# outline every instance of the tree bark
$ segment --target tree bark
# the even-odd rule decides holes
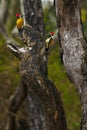
[[[54,84],[50,81],[49,80],[43,71],[42,68],[41,60],[42,60],[41,56],[42,54],[42,50],[46,51],[45,50],[44,39],[41,34],[30,26],[26,26],[26,24],[23,28],[23,38],[24,40],[26,34],[26,40],[28,40],[30,39],[32,47],[27,47],[27,51],[23,52],[21,61],[20,66],[21,84],[21,85],[18,90],[10,101],[10,105],[8,111],[9,111],[8,116],[9,117],[8,120],[6,128],[6,130],[14,130],[16,129],[15,122],[15,115],[19,108],[19,107],[27,95],[27,100],[29,112],[29,130],[34,130],[32,129],[41,130],[67,130],[66,122],[64,112],[63,107],[60,96]],[[22,90],[21,88],[22,86]]]
[[[37,1],[31,0],[21,0],[24,6],[25,18],[26,23],[27,23],[33,27],[34,29],[38,31],[44,36],[44,29],[43,16],[43,12],[42,7],[41,0],[35,0]],[[47,53],[45,52],[43,52],[41,57],[42,57],[43,60],[41,61],[42,63],[42,68],[46,75],[47,75],[48,72],[47,67]]]
[[[55,0],[56,12],[56,14],[58,22],[58,26],[59,34],[61,42],[61,44],[63,55],[63,59],[64,65],[66,69],[66,71],[70,79],[74,84],[77,90],[81,100],[82,110],[82,115],[81,130],[87,130],[87,50],[87,44],[84,38],[82,27],[80,13],[80,6],[79,8],[80,3],[79,0]]]
[[[36,1],[32,0],[23,0],[25,15],[26,23],[30,24],[30,25],[41,33],[44,34],[44,29],[43,18],[43,14],[41,0],[34,0]]]
[[[42,61],[41,54],[41,53],[44,47],[44,52],[45,50],[44,45],[44,41],[42,36],[37,31],[36,33],[34,29],[24,27],[25,32],[26,34],[24,35],[28,35],[30,38],[31,44],[34,43],[35,43],[33,47],[32,45],[32,50],[26,53],[23,58],[21,62],[20,70],[21,74],[22,80],[27,86],[28,90],[28,102],[29,110],[30,126],[30,130],[36,129],[39,130],[52,130],[50,129],[57,130],[65,130],[67,129],[66,124],[64,112],[63,107],[59,93],[58,93],[56,88],[52,82],[51,84],[51,80],[50,82],[47,77],[43,71],[42,68],[41,59]]]
[[[42,12],[41,5],[41,1],[39,0],[36,1],[26,0],[26,3],[24,3],[24,8],[26,4],[26,6],[28,5],[30,10],[32,9],[32,11],[30,11],[30,15],[31,20],[30,21],[32,26],[25,24],[23,28],[22,36],[21,38],[22,42],[25,41],[26,43],[25,51],[21,52],[20,51],[19,47],[10,43],[10,49],[14,52],[16,52],[18,58],[20,56],[21,61],[20,62],[20,68],[21,84],[17,90],[13,97],[10,101],[10,104],[8,110],[9,111],[8,116],[8,120],[6,128],[6,130],[14,130],[16,129],[15,122],[15,115],[17,112],[20,106],[26,97],[27,97],[27,102],[29,114],[29,118],[28,122],[29,126],[28,130],[67,130],[67,128],[65,116],[63,108],[63,105],[61,100],[60,95],[55,86],[48,78],[47,75],[47,59],[45,62],[43,57],[45,53],[44,36],[43,38],[44,32],[43,25]],[[29,12],[26,7],[25,9],[25,14],[26,14],[25,18],[28,16],[27,11]],[[28,3],[31,2],[30,4]],[[31,8],[30,6],[31,3]],[[33,13],[33,18],[32,16]],[[28,18],[27,21],[29,20]],[[7,34],[6,37],[7,39]]]

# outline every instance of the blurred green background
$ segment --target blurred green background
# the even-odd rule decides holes
[[[55,84],[59,91],[60,91],[65,110],[68,128],[68,130],[80,130],[81,111],[80,98],[79,100],[78,94],[74,86],[70,82],[66,74],[65,69],[62,63],[61,62],[59,54],[59,49],[57,43],[49,53],[48,60],[48,71],[49,79],[51,79]],[[15,57],[11,53],[8,49],[3,38],[1,34],[0,35],[0,130],[2,130],[4,124],[2,123],[3,119],[5,122],[5,114],[7,110],[6,105],[7,107],[9,97],[13,94],[15,90],[17,85],[18,84],[20,79],[19,72],[19,60]],[[55,31],[57,28],[56,20],[55,15],[55,11],[53,5],[52,5],[49,0],[49,6],[44,6],[43,11],[44,9],[44,14],[45,32],[47,33],[50,31]],[[82,13],[83,26],[85,37],[87,37],[87,4],[86,0],[82,1],[84,2],[81,2],[81,15]],[[13,14],[9,16],[9,20],[7,21],[6,25],[8,28],[8,30],[10,34],[12,29],[15,25],[15,13],[17,13],[17,11],[20,11],[18,4],[16,6],[16,12],[14,7],[14,9]],[[11,13],[10,11],[9,13]],[[10,7],[10,4],[9,5]]]

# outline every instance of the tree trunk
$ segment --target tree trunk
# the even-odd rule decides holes
[[[15,115],[24,99],[27,96],[28,109],[29,113],[29,130],[67,130],[66,121],[62,103],[61,100],[60,95],[57,90],[54,84],[50,81],[49,80],[44,72],[43,73],[41,61],[42,60],[41,56],[42,54],[42,50],[46,51],[45,50],[44,40],[41,34],[34,30],[31,26],[26,26],[26,24],[23,28],[23,40],[26,35],[26,40],[28,40],[30,39],[32,47],[27,47],[27,51],[21,55],[20,71],[21,79],[21,83],[20,87],[16,93],[10,101],[9,111],[8,116],[9,117],[8,122],[6,128],[6,130],[14,130],[16,129],[15,124]]]
[[[44,29],[43,18],[43,14],[41,0],[34,0],[36,1],[32,0],[23,0],[25,15],[26,23],[30,24],[30,25],[41,33],[44,34]]]
[[[42,60],[41,56],[43,48],[44,48],[45,51],[44,44],[44,42],[43,37],[39,33],[34,30],[30,28],[24,27],[25,35],[28,35],[31,39],[31,44],[34,43],[35,43],[33,47],[32,45],[32,50],[27,52],[23,57],[22,61],[21,62],[20,70],[22,79],[22,82],[27,85],[28,91],[28,104],[29,110],[30,126],[30,130],[36,129],[39,130],[65,130],[67,129],[66,124],[63,107],[62,104],[59,93],[58,93],[56,88],[53,83],[50,82],[47,77],[43,71],[42,68],[41,60]]]
[[[55,0],[56,10],[56,14],[58,22],[58,26],[59,34],[61,42],[61,44],[63,55],[63,59],[64,65],[66,69],[66,71],[70,79],[74,84],[77,90],[81,100],[82,110],[82,115],[81,130],[87,130],[87,53],[86,48],[87,50],[87,44],[84,38],[82,28],[80,16],[80,11],[79,4],[80,6],[79,0]]]
[[[38,31],[44,36],[44,29],[43,16],[43,12],[42,7],[41,0],[34,0],[36,1],[32,0],[20,0],[23,1],[25,15],[25,19],[26,23],[27,23],[33,27],[34,29]],[[47,69],[47,53],[45,52],[43,52],[41,57],[42,57],[43,60],[41,61],[42,63],[42,68],[45,74],[47,75],[48,70]]]
[[[47,76],[47,59],[45,62],[43,57],[45,53],[44,36],[43,38],[44,32],[42,14],[41,2],[40,0],[34,1],[36,2],[29,0],[24,0],[24,4],[25,14],[26,21],[30,23],[32,25],[24,25],[22,35],[22,42],[25,41],[26,41],[27,45],[25,52],[22,53],[21,56],[19,56],[21,58],[20,67],[21,83],[22,83],[18,90],[10,101],[9,111],[9,121],[8,119],[6,130],[15,130],[16,128],[15,126],[14,128],[15,122],[15,115],[21,104],[26,97],[27,97],[27,102],[29,114],[29,120],[28,118],[29,124],[29,130],[67,130],[66,121],[62,103],[59,92],[57,90],[54,84],[50,81],[49,80]],[[19,53],[20,55],[19,50],[16,46],[10,44],[11,47],[15,49],[16,49],[16,54],[18,57]],[[30,22],[29,22],[29,18],[30,18]],[[29,12],[30,9],[30,13]],[[18,54],[17,52],[18,50]],[[13,106],[14,104],[14,108]]]

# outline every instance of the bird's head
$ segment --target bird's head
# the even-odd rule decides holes
[[[52,37],[54,34],[54,32],[49,32],[49,33]]]
[[[16,17],[19,18],[21,15],[22,14],[16,13]]]

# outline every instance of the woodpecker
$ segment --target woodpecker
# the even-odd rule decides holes
[[[50,37],[45,40],[45,47],[46,51],[48,51],[50,47],[54,44],[54,37],[53,39],[54,32],[49,32],[50,36]]]
[[[20,36],[22,36],[23,27],[24,23],[24,21],[21,14],[17,13],[16,15],[17,19],[16,23]]]

